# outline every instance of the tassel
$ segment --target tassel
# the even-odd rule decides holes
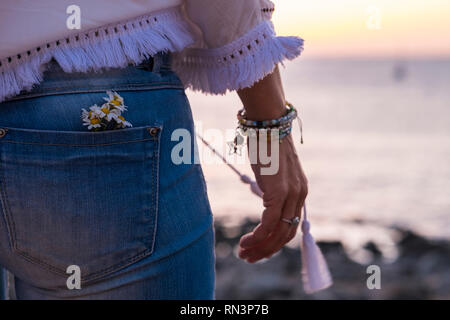
[[[325,259],[320,249],[316,244],[314,239],[310,233],[310,224],[307,219],[306,204],[304,206],[304,214],[301,228],[303,233],[301,246],[302,254],[302,279],[305,292],[309,294],[323,290],[331,286],[333,282]]]
[[[304,289],[307,294],[311,294],[325,289],[331,286],[333,283],[331,275],[329,271],[327,263],[320,249],[315,242],[315,241],[310,232],[310,224],[307,218],[306,205],[304,203],[304,213],[301,227],[303,235],[301,245],[302,271],[301,270]],[[241,181],[250,185],[251,191],[257,196],[262,197],[263,193],[256,181],[252,180],[249,176],[241,173]]]

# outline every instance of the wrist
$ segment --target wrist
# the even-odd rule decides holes
[[[257,121],[262,121],[276,119],[280,118],[286,114],[286,108],[285,103],[283,101],[276,103],[265,103],[258,107],[250,107],[244,106],[245,111],[248,118]]]

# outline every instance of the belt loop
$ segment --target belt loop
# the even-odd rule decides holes
[[[167,68],[170,69],[172,68],[172,62],[173,56],[171,52],[169,52],[165,55],[167,56],[166,61]]]
[[[153,57],[153,65],[152,72],[157,73],[159,72],[161,67],[163,63],[163,52],[157,52]]]
[[[171,70],[172,56],[170,52],[168,52],[161,51],[154,55],[154,62],[153,69],[152,71],[156,73],[160,72],[162,69],[167,70]]]

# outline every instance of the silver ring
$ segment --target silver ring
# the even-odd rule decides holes
[[[281,218],[281,221],[288,223],[292,225],[298,225],[300,222],[300,218],[297,216],[291,219],[283,218]]]

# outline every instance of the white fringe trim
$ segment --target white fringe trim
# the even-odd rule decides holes
[[[206,94],[225,94],[227,90],[236,90],[252,86],[256,82],[260,80],[273,71],[277,63],[284,65],[282,61],[286,59],[291,60],[299,56],[303,50],[303,39],[295,36],[286,37],[276,36],[272,21],[266,20],[256,26],[242,37],[222,47],[213,49],[187,48],[181,52],[174,54],[172,67],[186,87],[196,91],[200,91]]]
[[[168,52],[180,51],[195,41],[189,26],[184,17],[180,7],[166,9],[116,24],[105,26],[77,34],[72,35],[67,38],[52,42],[18,55],[0,60],[0,101],[18,94],[23,90],[30,90],[32,86],[41,82],[46,63],[54,57],[64,71],[69,72],[77,71],[81,72],[94,71],[107,67],[124,67],[131,63],[137,64],[161,51]]]

